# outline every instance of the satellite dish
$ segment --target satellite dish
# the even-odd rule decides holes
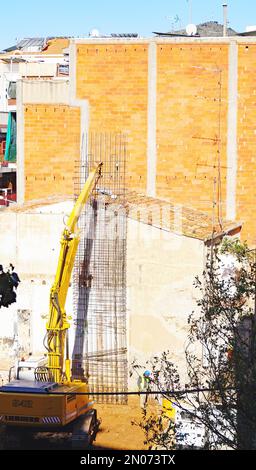
[[[197,29],[196,25],[191,23],[192,24],[188,24],[186,27],[186,31],[187,35],[192,36],[196,35],[197,31]]]
[[[94,38],[99,37],[100,37],[100,33],[99,30],[95,29],[92,29],[89,34],[90,37],[96,37]]]

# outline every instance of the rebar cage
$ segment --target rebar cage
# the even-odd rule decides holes
[[[73,281],[74,287],[75,335],[72,362],[72,374],[74,378],[84,379],[88,380],[90,392],[127,392],[128,373],[127,366],[126,309],[126,253],[127,221],[125,209],[125,174],[126,152],[126,137],[122,134],[115,135],[107,133],[93,133],[84,136],[81,159],[76,169],[75,188],[75,198],[79,194],[90,171],[97,163],[103,162],[102,175],[93,191],[79,222],[80,233],[81,237],[75,264]],[[127,395],[96,395],[92,397],[96,402],[125,404],[127,400]]]

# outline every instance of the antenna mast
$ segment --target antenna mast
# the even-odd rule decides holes
[[[193,23],[192,22],[192,0],[187,0],[189,13],[189,24]]]

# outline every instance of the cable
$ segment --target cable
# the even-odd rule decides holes
[[[69,395],[67,396],[76,395],[82,395],[80,396],[87,395],[101,396],[122,395],[145,395],[143,394],[152,395],[156,395],[156,394],[173,396],[191,394],[189,393],[208,392],[215,392],[219,390],[215,388],[202,388],[200,389],[181,390],[175,391],[176,390],[147,391],[138,391],[134,392],[130,391],[126,392],[127,391],[107,392],[56,392],[48,390],[44,392],[33,392],[29,390],[27,391],[17,392],[19,393],[26,394],[26,393],[38,395],[46,395],[50,394],[55,396],[56,395]],[[222,390],[227,391],[238,390],[234,387],[228,387]],[[0,393],[13,393],[13,390],[3,390],[2,392],[0,387]]]

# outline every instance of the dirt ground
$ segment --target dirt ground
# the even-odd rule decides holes
[[[141,417],[141,411],[138,397],[130,397],[127,405],[104,405],[96,404],[97,414],[101,422],[99,428],[96,438],[91,448],[93,450],[142,450],[147,448],[144,444],[144,434],[140,427],[132,424],[132,421],[139,421]],[[43,449],[58,450],[63,449],[67,450],[71,449],[71,441],[67,434],[41,433],[35,435],[33,439],[23,439],[22,444],[17,447],[12,445],[11,449],[18,448],[18,449],[35,450]],[[4,429],[0,429],[0,449],[10,447],[2,447],[4,440]]]
[[[101,420],[100,428],[95,442],[93,447],[100,449],[100,448],[118,450],[141,450],[146,449],[144,443],[144,435],[139,426],[132,425],[132,421],[135,420],[139,421],[141,417],[141,410],[139,404],[139,397],[129,397],[128,405],[96,405],[98,416]]]

